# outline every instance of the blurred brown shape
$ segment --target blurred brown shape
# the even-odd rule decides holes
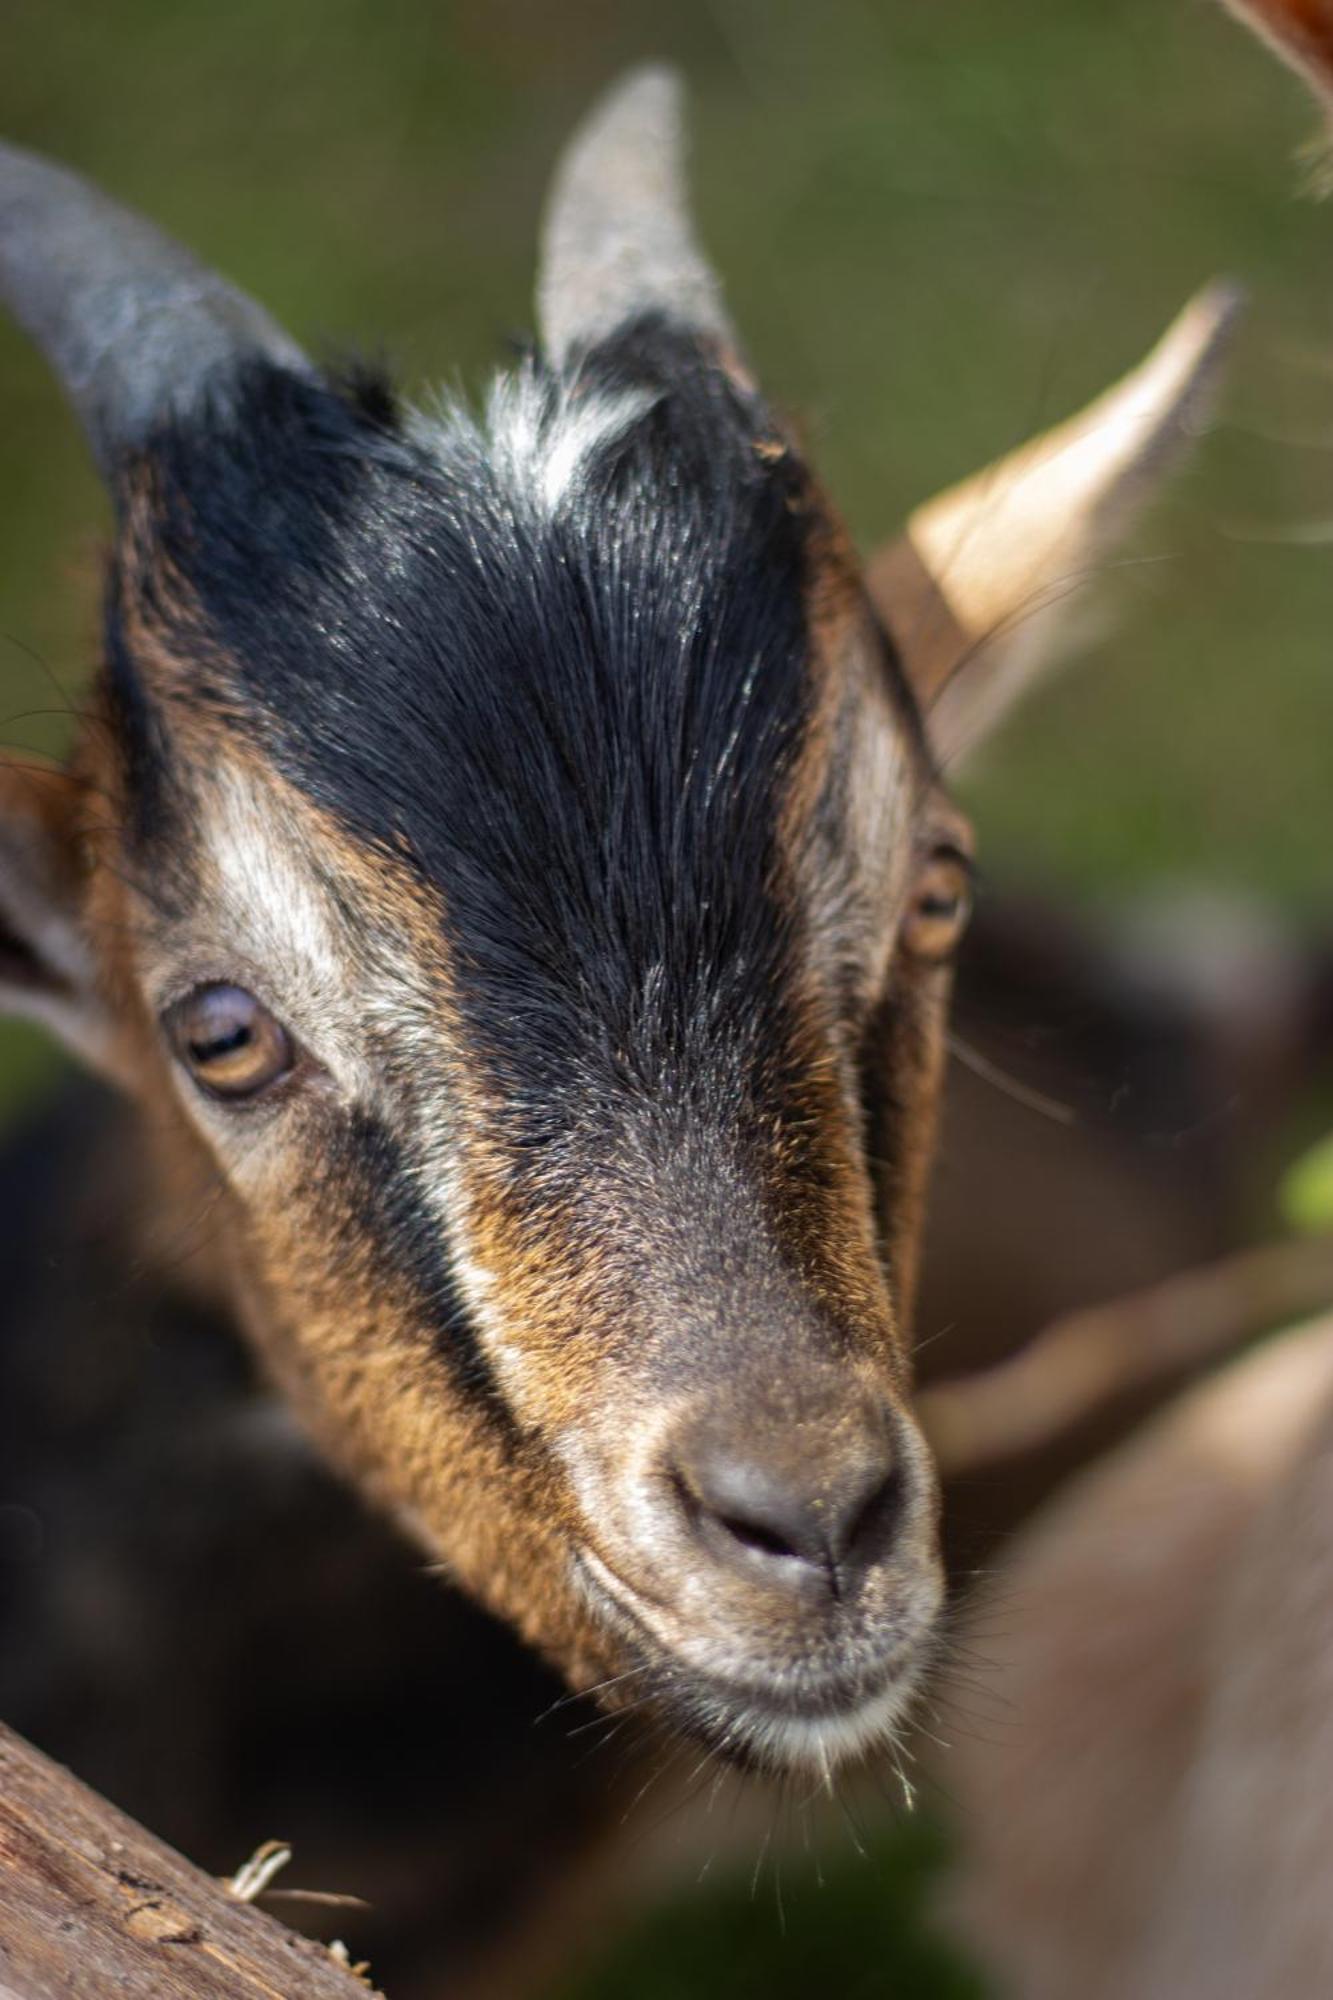
[[[1025,1535],[973,1606],[963,1643],[985,1662],[980,1688],[960,1673],[946,1702],[944,1778],[956,1807],[961,1857],[948,1900],[953,1920],[1018,2000],[1159,2000],[1205,1993],[1218,2000],[1325,1994],[1333,1983],[1333,1919],[1326,1886],[1333,1751],[1333,1319],[1326,1317],[1268,1344],[1164,1413],[1115,1456],[1076,1482]]]
[[[1098,1410],[1110,1398],[1180,1371],[1220,1360],[1250,1340],[1318,1310],[1333,1299],[1333,1238],[1277,1244],[1239,1253],[1216,1264],[1182,1274],[1127,1299],[1075,1313],[1040,1332],[1028,1346],[994,1367],[926,1389],[917,1402],[923,1424],[945,1480],[1032,1451]]]

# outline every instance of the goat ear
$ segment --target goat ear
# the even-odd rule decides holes
[[[903,536],[872,559],[867,576],[872,599],[899,647],[940,763],[953,768],[995,725],[1053,659],[1084,587],[1206,416],[1240,301],[1234,288],[1218,283],[1196,296],[1141,365],[1078,415],[916,510]]]
[[[65,770],[33,763],[7,762],[0,766],[0,1011],[38,1021],[50,1029],[77,1056],[97,1070],[112,1070],[110,1015],[101,996],[82,927],[87,799],[79,782]]]
[[[695,242],[683,181],[682,93],[678,76],[667,68],[651,67],[633,71],[610,91],[575,134],[557,167],[546,213],[537,294],[538,318],[545,347],[558,367],[576,350],[596,344],[639,316],[657,313],[729,349],[735,341],[722,304],[719,282]]]

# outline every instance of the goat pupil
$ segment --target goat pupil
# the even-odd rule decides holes
[[[191,1041],[189,1045],[191,1056],[201,1064],[209,1063],[245,1048],[253,1039],[250,1029],[239,1022],[231,1031],[202,1041]]]

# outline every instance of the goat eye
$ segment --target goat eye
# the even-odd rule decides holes
[[[936,852],[920,870],[904,920],[903,945],[913,956],[924,961],[938,963],[950,957],[960,942],[972,908],[972,869],[965,855],[952,849]]]
[[[287,1075],[294,1065],[296,1052],[290,1036],[268,1009],[246,990],[225,983],[200,987],[167,1010],[163,1022],[176,1057],[201,1089],[216,1098],[234,1101],[254,1097]]]

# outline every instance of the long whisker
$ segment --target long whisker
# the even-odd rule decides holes
[[[971,1072],[1020,1105],[1062,1126],[1073,1127],[1080,1123],[1079,1114],[1076,1109],[1014,1078],[951,1031],[946,1038],[949,1052]]]

